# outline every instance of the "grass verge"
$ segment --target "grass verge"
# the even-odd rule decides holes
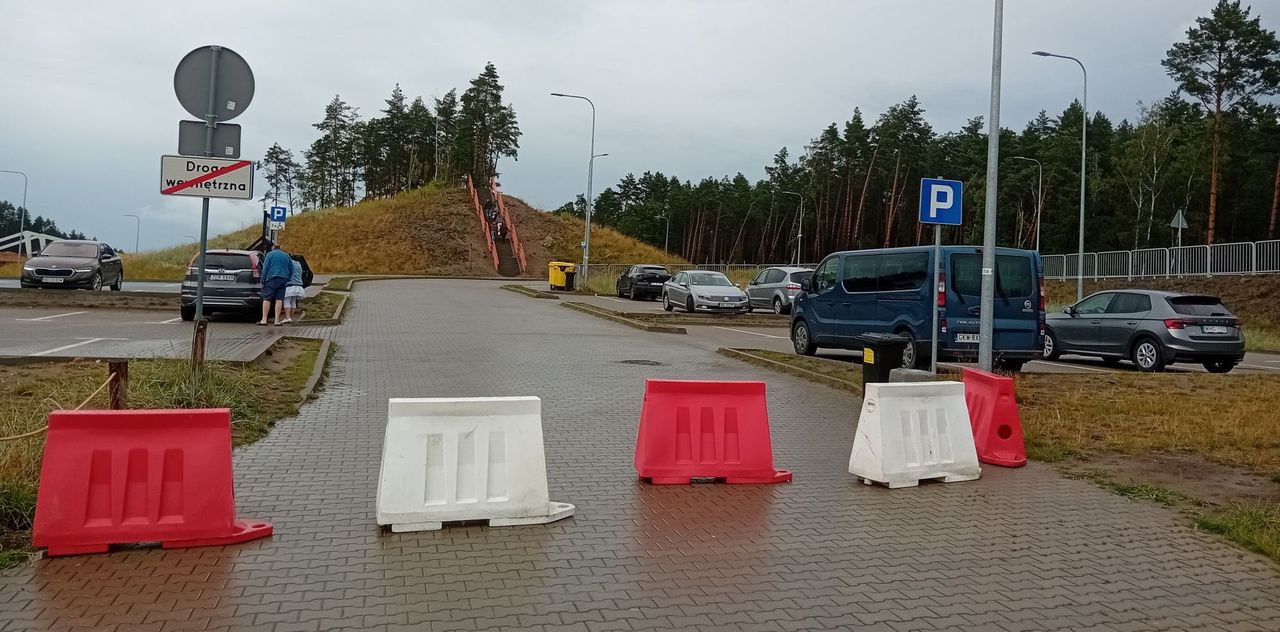
[[[232,420],[232,442],[235,447],[263,439],[278,420],[298,414],[299,393],[310,377],[322,343],[317,340],[285,339],[275,345],[259,362],[251,364],[208,362],[198,393],[191,395],[187,360],[145,359],[130,361],[128,404],[133,409],[197,408],[231,408]],[[105,362],[77,360],[14,366],[0,365],[0,436],[13,436],[41,428],[51,410],[77,407],[107,378]],[[44,439],[41,434],[28,438],[0,443],[0,570],[27,560]],[[108,404],[105,390],[87,403],[85,409],[102,408]]]
[[[1275,561],[1280,561],[1280,505],[1263,503],[1235,504],[1223,510],[1210,512],[1197,518],[1195,522],[1197,527],[1209,532],[1221,535],[1247,549],[1266,555]]]
[[[559,300],[559,296],[553,293],[539,290],[528,286],[509,284],[501,288],[535,298],[544,299]]]
[[[815,357],[804,356],[759,349],[730,349],[720,348],[719,353],[754,365],[770,369],[857,394],[862,395],[860,376],[856,371],[857,365]]]
[[[326,320],[333,319],[339,305],[349,298],[335,293],[322,291],[315,296],[304,299],[301,303],[301,307],[305,310],[305,318],[302,323],[315,320]]]

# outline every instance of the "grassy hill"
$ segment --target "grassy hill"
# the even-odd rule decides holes
[[[320,210],[291,216],[279,239],[284,249],[304,253],[316,274],[431,274],[465,276],[494,276],[496,272],[465,188],[429,186],[386,199],[370,200],[349,207]],[[579,261],[583,221],[538,211],[517,198],[503,196],[525,248],[529,277],[545,278],[547,262],[554,260]],[[593,263],[682,263],[681,259],[604,227],[593,227],[592,238]],[[135,280],[180,280],[199,246],[189,243],[157,251],[125,255],[126,277]],[[209,239],[212,248],[245,248],[257,237],[261,228],[256,225]],[[0,267],[0,276],[18,276],[18,264]]]

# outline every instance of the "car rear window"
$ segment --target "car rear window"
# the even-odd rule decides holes
[[[794,283],[799,283],[806,279],[812,278],[813,271],[801,271],[799,272],[794,272],[790,274],[790,281]]]
[[[658,266],[645,266],[640,269],[640,273],[670,274],[666,268]]]
[[[1231,312],[1224,306],[1218,298],[1206,296],[1182,296],[1166,298],[1168,302],[1174,311],[1180,314],[1191,316],[1232,316]]]
[[[205,267],[208,268],[219,268],[235,270],[251,269],[252,263],[248,255],[238,254],[214,253],[207,253]],[[197,258],[195,265],[199,263]]]
[[[1032,296],[1035,286],[1035,275],[1029,257],[1010,255],[996,255],[996,295],[1011,298],[1023,298]],[[981,296],[981,255],[977,253],[958,253],[951,256],[951,286],[954,291],[964,296]]]

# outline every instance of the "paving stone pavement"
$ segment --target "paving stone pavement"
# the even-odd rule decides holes
[[[1134,503],[1036,464],[1017,470],[986,467],[981,481],[895,490],[860,485],[845,471],[859,402],[851,396],[683,345],[680,336],[645,333],[500,289],[496,283],[404,280],[361,283],[352,310],[334,337],[341,349],[323,395],[260,442],[235,452],[240,515],[274,521],[276,536],[238,546],[182,550],[136,549],[104,555],[47,559],[0,577],[0,629],[183,630],[450,630],[553,629],[597,631],[686,628],[744,630],[1280,630],[1280,574],[1274,564],[1185,527],[1175,513],[1150,504]],[[388,396],[530,395],[542,397],[551,499],[578,505],[574,517],[548,525],[500,528],[470,526],[423,533],[383,534],[374,523],[374,498]],[[636,482],[631,463],[645,377],[767,380],[776,463],[796,474],[790,485],[649,486]],[[623,364],[634,359],[659,361],[663,366]]]

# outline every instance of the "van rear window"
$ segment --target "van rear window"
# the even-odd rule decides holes
[[[1035,274],[1029,257],[1009,255],[996,255],[996,295],[1011,298],[1024,298],[1032,296],[1035,286]],[[951,274],[950,283],[953,290],[962,296],[981,296],[981,254],[958,253],[951,256]]]

